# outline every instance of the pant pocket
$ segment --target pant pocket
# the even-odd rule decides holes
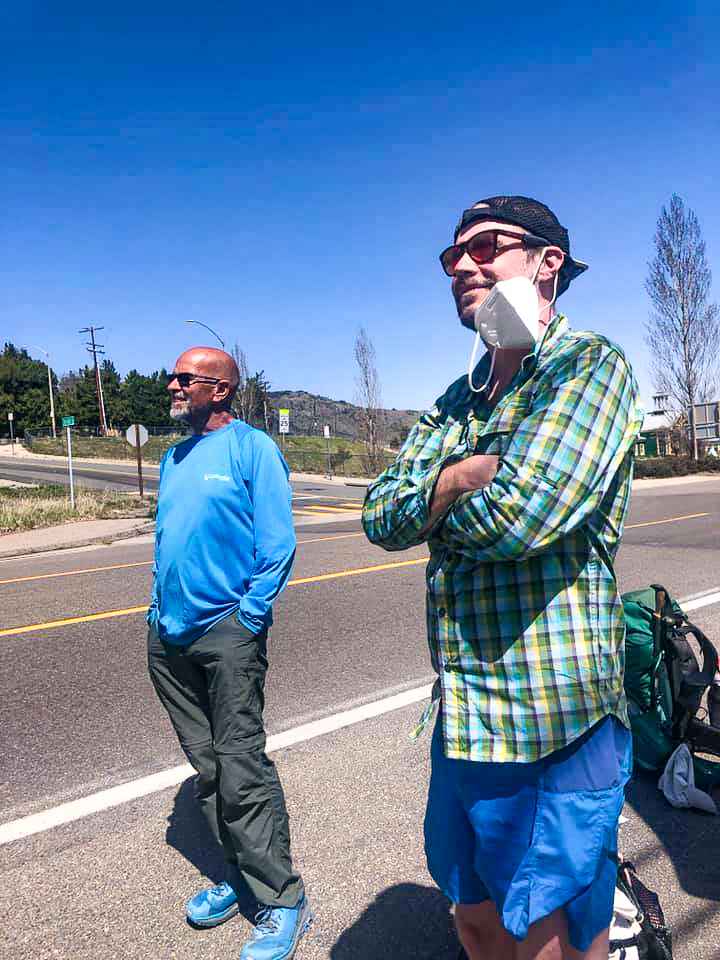
[[[506,928],[517,937],[525,937],[529,926],[575,899],[592,885],[616,833],[618,819],[624,800],[622,785],[601,790],[561,793],[539,790],[534,828],[529,850],[514,879],[504,906],[503,917]]]

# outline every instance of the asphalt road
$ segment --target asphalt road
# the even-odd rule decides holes
[[[150,586],[151,540],[146,539],[0,562],[0,622],[1,626],[0,825],[181,764],[184,759],[145,675],[143,613]],[[421,831],[429,742],[411,743],[407,735],[421,710],[418,703],[278,751],[275,757],[283,778],[292,819],[294,849],[319,915],[316,927],[297,955],[302,958],[377,958],[445,960],[456,955],[446,903],[433,888],[423,863]],[[0,847],[0,955],[16,958],[85,957],[102,958],[225,957],[236,952],[247,929],[241,918],[206,934],[190,930],[183,923],[183,904],[208,878],[219,879],[221,866],[182,784]],[[424,637],[424,548],[389,555],[368,544],[360,531],[357,510],[343,505],[361,500],[362,490],[302,483],[294,492],[299,545],[292,583],[276,605],[266,712],[268,731],[274,734],[418,687],[431,680]],[[648,885],[658,890],[676,936],[676,960],[715,960],[720,954],[714,929],[720,919],[720,842],[716,820],[697,812],[671,810],[651,781],[639,779],[630,786],[622,841]],[[677,598],[719,591],[720,480],[637,490],[616,568],[622,591],[662,581]],[[720,639],[720,603],[694,610],[692,617],[712,639]],[[306,509],[343,504],[342,512]]]
[[[127,492],[137,490],[138,481],[136,461],[130,460],[126,463],[105,463],[94,460],[80,460],[73,458],[73,477],[78,485],[96,489],[114,489]],[[69,485],[68,461],[60,459],[2,456],[0,460],[0,478],[25,482],[42,482]],[[158,485],[159,465],[143,464],[143,478],[145,488],[150,491],[156,490]]]
[[[348,519],[357,519],[364,494],[363,488],[330,482],[298,481],[293,485],[293,511],[298,527],[312,525],[314,519],[341,524]],[[137,468],[135,462],[121,463],[107,463],[90,460],[73,460],[73,475],[76,486],[94,489],[110,489],[122,492],[138,492]],[[25,483],[57,483],[67,486],[69,482],[67,463],[60,460],[0,457],[0,478]],[[143,484],[145,493],[157,491],[159,479],[159,465],[143,465]]]

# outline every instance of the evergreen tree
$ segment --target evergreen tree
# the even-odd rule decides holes
[[[26,430],[50,429],[50,411],[46,363],[32,358],[24,348],[17,348],[11,343],[6,342],[0,358],[0,435],[9,437],[9,423],[7,415],[11,411],[14,415],[14,433],[18,436],[23,436]]]
[[[112,361],[104,359],[100,370],[107,425],[109,430],[117,430],[125,427],[129,423],[124,393],[121,386],[121,379]]]
[[[122,387],[128,423],[140,423],[148,427],[173,425],[174,421],[169,417],[170,396],[167,390],[168,375],[164,367],[160,372],[155,371],[149,376],[140,373],[136,370],[131,370],[124,381]]]
[[[58,390],[58,405],[61,416],[73,416],[77,426],[98,430],[100,422],[94,367],[86,366],[76,372],[72,371],[61,378]]]

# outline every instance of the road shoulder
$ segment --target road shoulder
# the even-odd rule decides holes
[[[74,521],[63,524],[0,535],[0,559],[19,557],[52,550],[57,550],[103,543],[108,543],[153,532],[155,526],[154,522],[145,518],[125,518],[121,519],[88,520]]]

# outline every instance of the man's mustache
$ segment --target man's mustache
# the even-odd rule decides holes
[[[456,294],[462,294],[471,290],[478,289],[491,289],[495,284],[494,280],[493,282],[485,282],[457,283],[454,289]]]

